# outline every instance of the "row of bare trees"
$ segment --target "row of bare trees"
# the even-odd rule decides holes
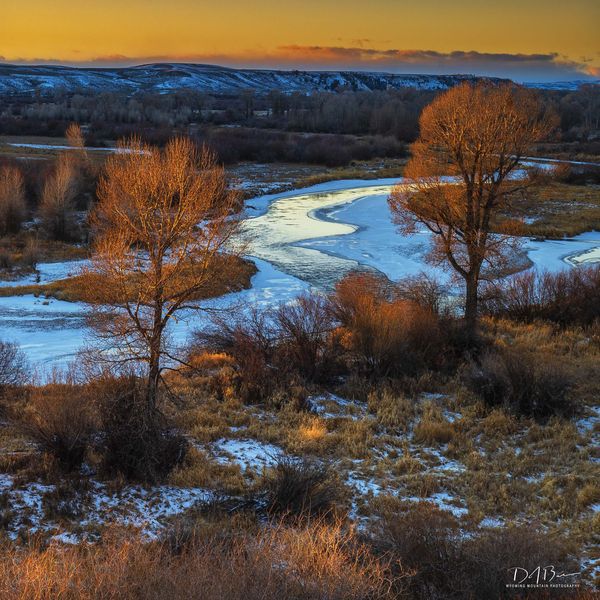
[[[74,238],[73,225],[73,217],[76,206],[75,201],[79,192],[84,170],[90,166],[81,129],[77,124],[71,124],[66,133],[68,144],[74,149],[60,153],[52,169],[46,178],[42,187],[37,212],[46,235],[52,239],[61,240],[69,240]],[[0,168],[0,236],[18,233],[29,212],[26,200],[25,183],[22,173],[17,166],[5,165]]]

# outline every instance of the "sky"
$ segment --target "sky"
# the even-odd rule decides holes
[[[600,77],[600,0],[219,0],[21,0],[0,0],[0,60],[7,62],[70,64],[85,66],[120,66],[153,62],[197,62],[239,67],[298,69],[349,69],[409,73],[469,73],[508,77],[521,81],[555,81]]]

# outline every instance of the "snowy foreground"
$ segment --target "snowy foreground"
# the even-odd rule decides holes
[[[249,253],[259,270],[252,280],[252,287],[205,303],[206,308],[220,308],[255,305],[266,307],[289,301],[308,288],[328,289],[343,275],[358,268],[379,271],[393,280],[426,271],[444,280],[449,275],[426,264],[425,258],[431,242],[429,233],[421,232],[408,236],[399,235],[390,218],[387,199],[393,185],[402,181],[397,179],[351,180],[323,183],[304,189],[262,196],[248,201],[242,235],[249,237]],[[34,367],[45,371],[51,366],[62,366],[71,360],[86,340],[86,305],[30,296],[0,297],[0,339],[18,342]],[[555,271],[586,263],[600,261],[600,232],[589,232],[571,239],[524,242],[524,251],[534,267]],[[75,261],[39,265],[39,283],[46,283],[72,275],[84,263]],[[204,317],[196,313],[185,315],[172,327],[171,336],[176,343],[183,344]],[[29,276],[18,281],[0,282],[0,286],[35,284],[36,276]]]

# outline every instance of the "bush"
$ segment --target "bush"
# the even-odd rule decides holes
[[[456,519],[449,513],[441,510],[424,501],[409,507],[392,498],[381,509],[373,533],[373,542],[380,552],[386,552],[394,564],[401,564],[406,571],[411,569],[415,572],[409,582],[411,597],[424,599],[439,598],[457,599],[468,598],[513,598],[516,591],[505,586],[512,582],[512,567],[521,566],[532,571],[537,566],[555,565],[558,572],[579,572],[576,560],[569,556],[568,547],[560,537],[541,533],[532,528],[516,527],[491,529],[471,535],[462,535]],[[546,597],[547,590],[541,590],[542,597]],[[539,597],[534,593],[525,597]]]
[[[433,314],[441,316],[448,316],[448,304],[447,299],[449,295],[447,288],[434,278],[424,273],[416,276],[407,277],[398,281],[395,287],[395,293],[401,298],[412,301]]]
[[[261,485],[260,498],[270,516],[276,514],[295,517],[301,516],[330,514],[338,508],[342,501],[342,486],[334,476],[329,466],[322,462],[303,458],[293,458],[285,457],[280,459],[274,469],[266,475]]]
[[[2,397],[3,393],[7,388],[23,384],[26,380],[28,371],[27,362],[25,357],[16,344],[0,341],[0,397]]]
[[[333,327],[334,323],[327,300],[320,295],[307,295],[299,296],[294,303],[283,305],[272,311],[252,310],[239,315],[217,316],[209,329],[196,333],[196,343],[203,352],[224,353],[231,357],[235,376],[229,378],[226,371],[220,373],[224,386],[233,386],[243,402],[263,402],[277,396],[286,395],[302,380],[317,382],[330,381],[333,375],[339,371],[339,348]]]
[[[35,270],[40,260],[41,253],[39,245],[36,239],[32,238],[29,238],[25,247],[22,255],[21,262],[23,266],[30,269]]]
[[[451,441],[454,437],[454,430],[452,424],[445,420],[432,418],[424,418],[415,426],[414,435],[414,440],[418,443],[431,446],[435,444],[445,444]]]
[[[461,548],[461,557],[463,576],[461,580],[461,597],[486,598],[514,598],[513,592],[505,587],[507,583],[513,583],[514,575],[513,567],[520,566],[531,572],[538,566],[554,565],[557,571],[568,573],[577,573],[581,570],[578,561],[569,555],[567,544],[559,537],[555,535],[542,534],[533,528],[520,526],[498,529],[490,529],[479,535],[464,541]],[[563,583],[575,583],[575,578],[566,578]]]
[[[90,437],[94,427],[94,416],[89,397],[79,388],[69,383],[52,383],[45,386],[33,389],[25,411],[17,417],[24,429],[42,449],[53,457],[61,468],[68,472],[79,468],[84,460]]]
[[[227,372],[220,372],[221,387],[232,386],[242,401],[249,403],[262,402],[269,398],[277,387],[277,371],[273,365],[276,352],[276,342],[273,324],[266,314],[252,309],[248,314],[241,316],[237,315],[217,316],[213,318],[211,328],[197,332],[195,336],[195,344],[203,352],[224,353],[231,357],[234,376],[228,376]]]
[[[149,413],[138,383],[134,376],[121,379],[104,381],[97,389],[101,422],[103,433],[101,448],[103,468],[110,473],[120,474],[130,480],[149,482],[155,482],[163,478],[184,460],[188,446],[187,440],[169,428],[164,417],[157,412]]]
[[[10,271],[14,266],[14,261],[12,255],[6,250],[0,248],[0,269]]]
[[[530,322],[538,319],[549,320],[562,326],[575,325],[589,326],[600,317],[600,265],[594,266],[574,268],[556,273],[529,271],[504,280],[493,289],[487,292],[489,296],[485,303],[488,312],[495,316]]]
[[[575,405],[569,395],[573,382],[565,368],[554,359],[516,348],[507,348],[500,352],[486,352],[478,363],[472,363],[466,373],[466,381],[469,388],[489,406],[504,406],[518,415],[543,420],[555,415],[567,417],[574,415]]]
[[[412,300],[397,298],[395,289],[380,278],[372,275],[358,274],[348,276],[338,283],[332,300],[334,313],[348,333],[346,342],[364,370],[372,376],[393,376],[414,375],[427,368],[435,368],[441,364],[443,344],[439,319],[436,314]]]
[[[410,582],[412,594],[418,598],[448,597],[443,593],[453,588],[460,575],[456,574],[459,565],[457,561],[460,532],[456,519],[449,513],[441,510],[428,502],[420,502],[410,507],[402,506],[398,501],[394,500],[381,509],[373,530],[373,542],[380,552],[386,552],[392,559],[392,564],[401,565],[405,569],[412,569],[415,573]]]
[[[293,303],[281,305],[275,314],[276,334],[279,341],[276,356],[280,371],[293,365],[302,377],[310,381],[327,382],[338,370],[338,358],[340,353],[336,337],[333,331],[335,323],[328,302],[323,296],[316,294],[306,294],[299,297]]]

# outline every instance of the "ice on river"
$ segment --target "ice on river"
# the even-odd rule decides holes
[[[252,288],[206,302],[204,307],[221,309],[237,305],[266,307],[290,301],[310,287],[328,288],[346,273],[357,268],[378,271],[394,280],[424,271],[435,274],[443,279],[447,274],[428,265],[424,260],[431,243],[430,234],[424,231],[408,236],[399,235],[391,219],[387,203],[389,193],[397,178],[365,181],[341,181],[325,183],[300,190],[265,196],[248,201],[242,235],[249,239],[249,251],[259,270],[252,280]],[[0,339],[17,341],[35,366],[63,365],[76,354],[86,339],[85,318],[87,308],[84,304],[23,296],[0,298]],[[524,249],[535,267],[555,271],[600,260],[600,232],[589,232],[570,239],[541,241],[525,240]],[[172,326],[171,337],[175,343],[182,344],[203,321],[205,315],[196,311],[182,315]],[[78,267],[73,262],[40,266],[42,283],[59,279]]]
[[[72,360],[85,343],[89,333],[86,327],[87,306],[80,302],[68,302],[31,295],[0,297],[0,340],[14,342],[20,346],[33,366],[43,374],[53,367],[63,367]],[[255,260],[258,270],[252,280],[252,288],[210,300],[202,305],[208,309],[223,309],[236,306],[256,306],[263,307],[291,300],[309,288],[308,284],[276,269],[265,261]],[[192,332],[197,329],[207,316],[201,312],[192,311],[182,314],[180,318],[170,326],[170,337],[176,345],[184,344]]]

